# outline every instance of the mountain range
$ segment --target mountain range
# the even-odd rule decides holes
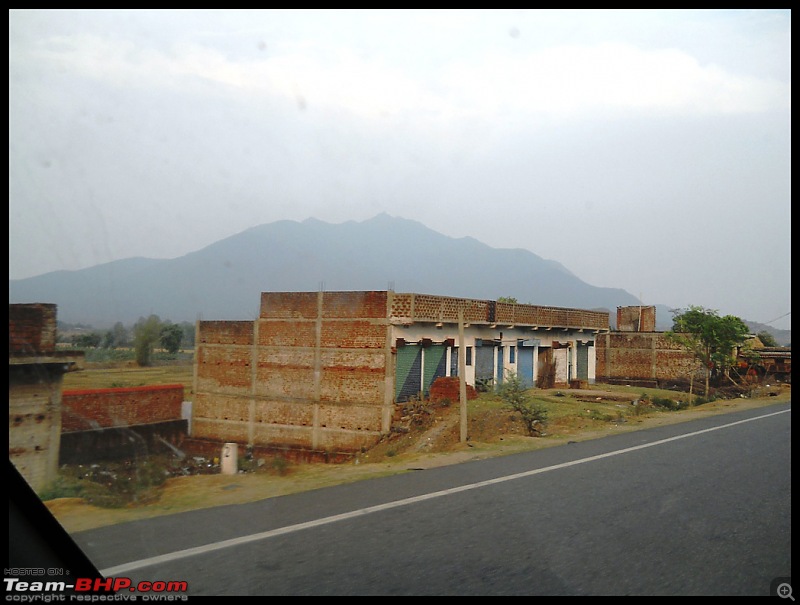
[[[616,318],[616,307],[641,304],[635,296],[621,289],[597,287],[584,282],[556,261],[544,259],[525,249],[495,249],[471,237],[452,238],[431,230],[419,222],[382,214],[366,221],[331,224],[313,218],[300,222],[284,220],[257,226],[217,242],[202,249],[174,259],[129,258],[74,271],[58,271],[20,280],[9,280],[9,303],[56,303],[60,322],[85,324],[104,329],[119,321],[127,326],[152,313],[175,323],[197,320],[253,320],[258,316],[261,291],[386,290],[494,300],[501,297],[513,297],[521,303],[609,311],[612,327]],[[670,329],[673,316],[666,305],[656,305],[657,330]]]

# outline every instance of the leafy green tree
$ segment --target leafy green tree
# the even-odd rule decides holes
[[[162,326],[160,333],[160,341],[164,349],[173,354],[177,353],[180,349],[183,336],[183,329],[178,324],[167,324]]]
[[[77,335],[73,338],[74,345],[80,348],[95,348],[99,347],[103,339],[102,335],[98,332],[93,331],[89,333]]]
[[[508,303],[517,304],[518,302],[517,298],[513,297],[499,297],[496,302]]]
[[[103,347],[108,348],[127,347],[129,344],[129,340],[128,331],[121,322],[117,322],[112,329],[106,332]]]
[[[135,356],[136,361],[139,366],[149,366],[151,363],[152,355],[155,345],[160,341],[160,337],[162,325],[160,318],[156,315],[151,315],[147,318],[140,318],[133,328],[133,333]]]
[[[507,372],[505,380],[497,388],[497,393],[507,407],[520,414],[530,436],[536,436],[540,434],[547,421],[547,411],[545,407],[537,404],[531,400],[521,378],[515,372]]]
[[[761,331],[757,333],[757,336],[763,345],[767,347],[775,347],[779,346],[774,336],[770,333],[766,331]]]
[[[739,318],[731,315],[720,317],[717,311],[699,306],[690,306],[686,309],[679,309],[674,311],[672,330],[667,332],[666,336],[693,354],[696,360],[703,366],[705,373],[705,398],[709,396],[709,388],[712,372],[723,372],[727,375],[729,369],[735,361],[736,348],[743,344],[750,328]]]
[[[102,346],[106,349],[110,349],[114,348],[114,338],[113,333],[110,329],[104,334]]]
[[[192,348],[195,346],[195,324],[190,322],[182,322],[179,324],[183,332],[183,337],[182,342],[185,347]]]

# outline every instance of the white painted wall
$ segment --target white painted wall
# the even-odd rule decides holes
[[[533,378],[536,385],[538,375],[538,357],[542,348],[551,347],[553,342],[569,343],[570,347],[554,350],[554,357],[556,364],[556,380],[562,382],[575,378],[577,374],[577,351],[576,344],[578,340],[593,340],[594,335],[576,331],[533,330],[528,327],[518,327],[498,326],[494,328],[484,325],[470,325],[465,327],[465,346],[472,347],[472,365],[467,366],[465,380],[470,385],[475,385],[475,340],[481,339],[490,341],[500,339],[503,349],[504,369],[519,373],[518,361],[519,357],[518,340],[538,339],[542,342],[534,348],[533,363]],[[429,339],[434,343],[441,343],[451,338],[459,346],[458,324],[446,323],[438,329],[434,323],[420,323],[405,326],[397,325],[393,326],[393,342],[402,337],[407,343],[416,343],[424,339]],[[596,363],[594,347],[589,347],[588,370],[589,382],[594,384]],[[514,363],[509,362],[509,354],[511,346],[516,347]],[[451,366],[451,355],[455,351],[448,351],[447,366],[448,376]],[[495,351],[495,375],[497,366],[497,351]]]

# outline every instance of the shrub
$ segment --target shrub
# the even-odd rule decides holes
[[[651,400],[654,406],[672,411],[676,411],[687,408],[689,403],[682,401],[677,401],[672,399],[666,398],[655,397]]]
[[[155,501],[160,495],[159,489],[165,482],[173,465],[166,459],[158,456],[151,456],[145,458],[85,466],[81,465],[62,468],[60,476],[39,495],[42,500],[66,497],[81,497],[89,504],[100,507],[111,508],[119,508],[134,504],[142,504]]]
[[[694,405],[701,405],[705,403],[709,403],[714,401],[718,398],[714,395],[711,395],[707,397],[699,397],[695,398],[694,403]]]
[[[39,496],[42,501],[60,498],[79,498],[83,496],[83,484],[72,478],[63,476],[59,476],[39,492]]]
[[[530,436],[539,436],[547,421],[547,411],[545,407],[531,401],[521,380],[515,373],[508,373],[506,379],[497,388],[497,393],[505,405],[520,414]]]

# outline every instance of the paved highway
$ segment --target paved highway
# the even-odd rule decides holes
[[[244,504],[192,512],[82,532],[72,536],[104,576],[143,581],[187,581],[190,595],[767,595],[773,579],[791,576],[791,402],[510,456],[426,470]]]

